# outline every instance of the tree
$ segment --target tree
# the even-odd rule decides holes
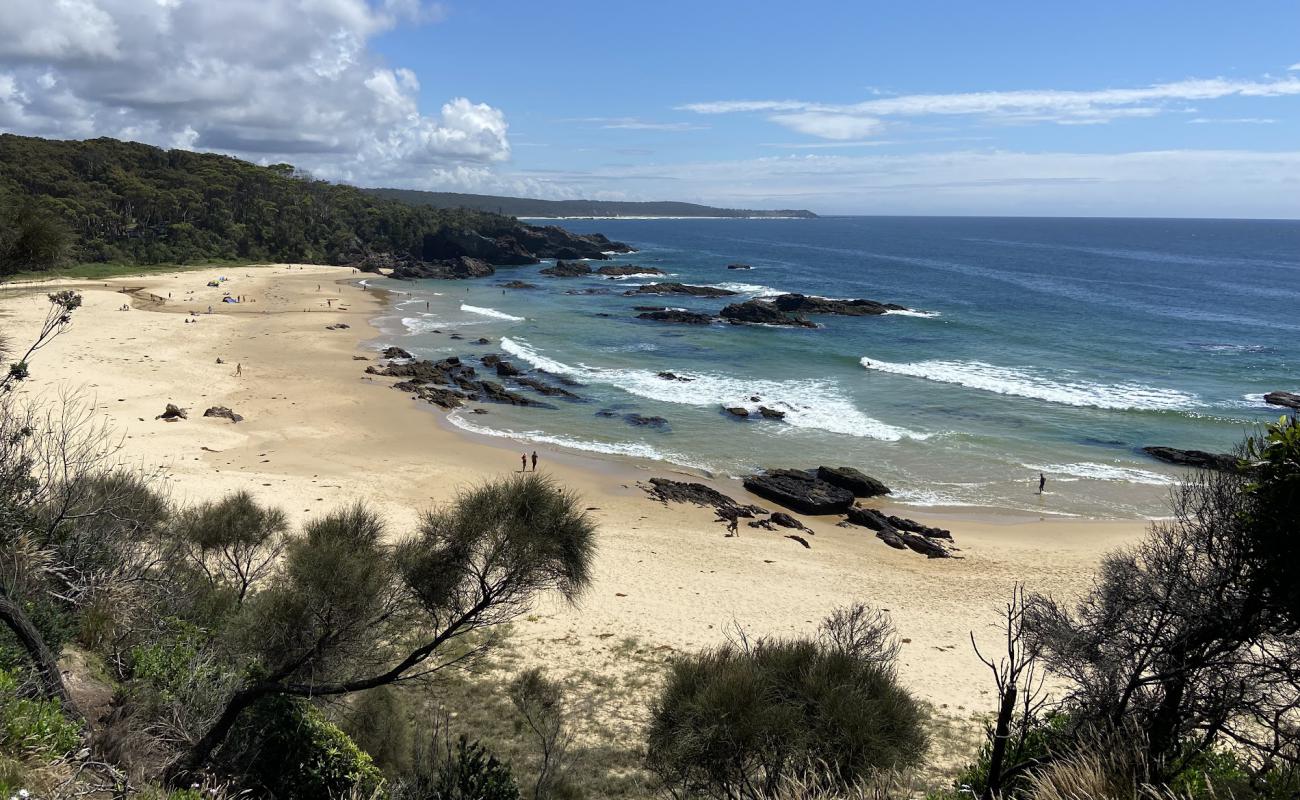
[[[166,770],[172,783],[208,765],[245,711],[267,697],[329,697],[426,678],[478,655],[492,643],[492,629],[524,612],[539,593],[554,590],[572,602],[589,586],[595,527],[574,496],[543,477],[528,474],[495,481],[462,493],[451,506],[425,515],[417,534],[395,545],[388,545],[382,520],[359,504],[312,521],[286,548],[284,559],[274,572],[254,582],[227,634],[215,645],[230,654],[229,672],[243,676],[215,720]]]
[[[1239,472],[1201,472],[1190,477],[1173,492],[1173,518],[1153,524],[1147,537],[1137,545],[1108,555],[1101,565],[1094,588],[1072,609],[1042,595],[1030,598],[1025,626],[1046,667],[1071,685],[1066,707],[1078,726],[1113,732],[1129,725],[1146,732],[1145,759],[1157,779],[1165,780],[1225,739],[1253,754],[1260,765],[1295,756],[1286,743],[1295,739],[1300,718],[1300,641],[1286,598],[1289,584],[1278,586],[1277,574],[1293,566],[1271,562],[1275,552],[1263,544],[1295,530],[1294,489],[1299,470],[1290,422],[1271,426],[1262,440],[1246,448],[1246,453],[1266,453],[1263,464],[1249,463]]]
[[[58,265],[66,257],[72,242],[71,233],[59,218],[29,203],[19,208],[5,226],[7,235],[0,239],[0,275],[26,270],[45,270]]]
[[[654,705],[647,740],[647,765],[675,797],[760,798],[774,795],[787,779],[816,770],[837,787],[849,787],[875,770],[910,767],[922,758],[927,744],[919,705],[898,682],[891,662],[880,661],[880,654],[888,652],[893,629],[878,630],[879,635],[855,636],[871,613],[862,610],[834,615],[823,627],[822,638],[740,640],[673,661],[665,687]]]

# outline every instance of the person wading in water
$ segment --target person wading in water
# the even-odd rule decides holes
[[[1043,494],[1045,486],[1046,479],[1044,474],[1040,472],[1038,490],[1038,494]]]

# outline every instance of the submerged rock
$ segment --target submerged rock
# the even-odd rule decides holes
[[[1281,391],[1275,391],[1264,394],[1264,400],[1267,404],[1294,409],[1300,409],[1300,394],[1296,393]]]
[[[630,424],[636,426],[665,427],[669,423],[665,418],[657,416],[644,416],[638,413],[631,413],[624,415],[623,419]]]
[[[1141,448],[1143,452],[1158,460],[1177,465],[1195,468],[1233,472],[1238,470],[1238,459],[1232,454],[1213,453],[1192,449],[1182,449],[1159,446],[1148,446]]]
[[[644,267],[636,265],[618,266],[607,266],[597,268],[596,272],[602,275],[609,276],[650,275],[664,275],[664,271],[651,267]]]
[[[854,316],[880,315],[892,310],[909,310],[904,306],[863,299],[840,300],[791,293],[780,295],[772,299],[771,303],[783,312],[799,314],[828,314]]]
[[[711,315],[677,309],[666,309],[664,310],[643,312],[638,314],[637,318],[646,320],[684,324],[707,325],[712,323],[714,319]]]
[[[854,499],[852,493],[821,480],[806,472],[798,470],[780,469],[745,478],[743,484],[748,491],[799,512],[812,515],[843,514],[851,507]]]
[[[701,297],[720,297],[735,296],[737,292],[715,287],[688,285],[676,282],[647,284],[625,292],[626,295],[657,294],[676,294]]]

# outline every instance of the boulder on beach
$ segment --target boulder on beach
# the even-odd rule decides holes
[[[926,526],[914,520],[886,514],[877,510],[855,505],[847,510],[847,521],[876,531],[901,531],[918,534],[930,538],[952,540],[952,534],[949,530]]]
[[[745,478],[742,484],[748,491],[796,511],[811,515],[843,514],[854,504],[852,493],[821,480],[802,470],[778,469]]]
[[[186,410],[168,402],[165,407],[165,411],[156,417],[156,419],[161,419],[165,421],[172,422],[179,419],[183,420],[188,418]]]
[[[732,498],[706,485],[694,482],[684,482],[661,478],[650,478],[648,487],[642,486],[653,497],[663,502],[691,503],[699,506],[711,507],[718,511],[736,511],[736,516],[750,518],[760,514],[767,514],[767,510],[755,505],[740,505]]]
[[[1239,469],[1237,457],[1231,454],[1215,453],[1192,449],[1183,449],[1160,446],[1147,446],[1140,449],[1145,453],[1158,460],[1177,465],[1195,468],[1233,472]]]
[[[592,274],[592,268],[585,263],[574,261],[566,261],[560,260],[552,267],[540,270],[540,274],[546,275],[552,277],[580,277]]]
[[[205,410],[203,416],[205,417],[224,418],[228,419],[233,423],[237,423],[243,420],[243,417],[228,407],[220,406],[214,406]]]
[[[710,315],[678,309],[666,309],[655,311],[647,311],[638,314],[636,318],[653,321],[685,324],[706,325],[711,324],[714,318]]]
[[[1283,391],[1274,391],[1264,395],[1264,401],[1268,404],[1276,406],[1300,410],[1300,393],[1295,393]]]
[[[391,346],[384,349],[381,354],[385,359],[409,359],[413,356],[407,351],[402,348],[395,346]]]
[[[814,328],[816,324],[797,315],[784,312],[771,303],[755,300],[751,300],[740,303],[729,304],[719,314],[732,323],[759,324]]]
[[[640,286],[635,289],[625,292],[626,295],[655,294],[676,294],[701,297],[720,297],[735,296],[737,292],[716,287],[688,285],[676,282],[647,284]]]
[[[891,490],[881,482],[851,467],[834,467],[820,466],[817,470],[817,475],[820,479],[853,493],[855,497],[866,498],[881,495],[890,494]]]

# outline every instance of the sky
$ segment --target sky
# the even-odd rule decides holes
[[[289,162],[322,178],[354,184],[565,199],[679,200],[743,208],[804,208],[825,214],[1063,215],[1300,218],[1300,2],[1153,0],[1141,2],[870,2],[457,0],[0,0],[0,131],[67,139],[109,136],[171,147],[226,153],[261,163]]]

